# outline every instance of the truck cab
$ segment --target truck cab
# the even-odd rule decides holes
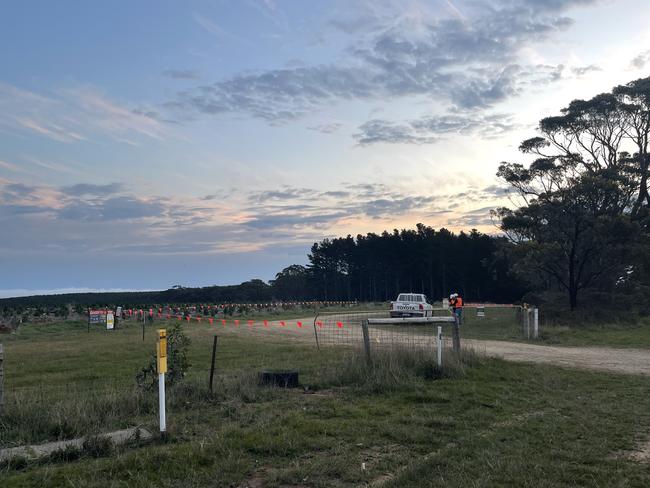
[[[411,293],[400,293],[395,301],[391,301],[389,312],[391,317],[433,317],[433,306],[427,302],[426,296],[423,294]]]

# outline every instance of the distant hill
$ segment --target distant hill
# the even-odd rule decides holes
[[[161,303],[193,303],[244,302],[249,303],[263,302],[272,300],[272,287],[258,278],[238,285],[214,286],[194,288],[176,287],[161,291],[117,292],[77,293],[46,295],[40,295],[0,299],[0,307],[56,306],[64,304],[82,305],[86,306],[121,305],[127,306],[131,305]]]

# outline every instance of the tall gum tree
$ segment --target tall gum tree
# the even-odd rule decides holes
[[[592,287],[610,288],[631,269],[647,235],[646,223],[650,201],[648,194],[648,136],[650,129],[650,79],[642,79],[617,87],[610,93],[600,94],[588,100],[573,100],[558,116],[546,117],[540,121],[538,129],[541,135],[523,141],[519,148],[522,153],[535,159],[529,164],[503,162],[496,174],[509,185],[516,209],[500,208],[495,213],[501,220],[500,228],[516,245],[514,249],[520,271],[539,275],[540,281],[552,283],[567,293],[571,310],[577,308],[579,291]]]

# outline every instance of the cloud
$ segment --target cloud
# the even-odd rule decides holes
[[[192,80],[200,78],[198,71],[187,69],[167,69],[162,72],[163,76],[173,79],[182,80]]]
[[[372,218],[381,218],[398,215],[402,215],[413,210],[429,209],[435,201],[434,197],[424,196],[402,196],[394,198],[383,198],[369,201],[362,204],[360,208],[364,214]]]
[[[366,122],[359,127],[359,132],[353,135],[359,145],[368,145],[383,142],[381,143],[423,144],[434,143],[437,139],[429,135],[420,135],[409,125],[399,125],[386,120],[373,119]]]
[[[91,87],[78,87],[74,89],[61,90],[47,95],[38,94],[9,85],[0,83],[0,128],[5,128],[11,133],[29,132],[57,142],[72,144],[96,139],[100,137],[137,145],[137,138],[143,138],[161,140],[168,132],[163,122],[145,111],[131,108],[108,98],[105,94]]]
[[[463,212],[460,216],[448,219],[447,224],[452,226],[461,227],[482,227],[495,225],[490,213],[495,207],[480,207],[482,208],[474,209],[469,211]]]
[[[0,167],[13,172],[24,172],[24,170],[17,165],[3,160],[0,160]]]
[[[639,69],[643,69],[650,60],[650,50],[647,50],[640,53],[635,57],[631,60],[630,64],[631,68]]]
[[[79,200],[68,203],[56,213],[58,218],[79,221],[103,221],[126,220],[136,220],[151,217],[162,217],[165,211],[165,207],[160,201],[139,199],[128,196],[121,196],[93,202]]]
[[[355,39],[347,51],[347,56],[338,63],[278,69],[242,74],[179,93],[176,98],[165,104],[168,109],[189,114],[215,115],[229,113],[243,113],[275,123],[288,122],[329,104],[350,100],[380,100],[410,96],[419,96],[449,103],[458,108],[473,109],[488,107],[520,93],[524,86],[557,80],[562,74],[540,65],[520,65],[520,53],[523,48],[547,39],[570,26],[573,21],[561,14],[571,6],[592,3],[578,0],[550,0],[539,2],[507,0],[499,0],[485,4],[472,4],[465,15],[467,19],[430,17],[419,18],[416,30],[411,18],[399,19],[400,8],[395,5],[395,16],[365,38]],[[400,138],[399,127],[394,137]]]
[[[572,67],[571,72],[578,77],[580,77],[586,74],[593,72],[602,71],[602,70],[603,69],[596,65],[590,64],[592,65],[580,66]]]
[[[0,225],[3,230],[0,251],[3,256],[22,255],[73,255],[77,257],[124,256],[145,257],[151,256],[227,254],[262,251],[273,252],[289,247],[307,249],[313,242],[339,234],[352,224],[375,222],[383,229],[405,219],[428,222],[432,219],[458,219],[459,226],[471,224],[486,216],[476,210],[464,213],[466,207],[479,209],[502,197],[502,188],[496,185],[475,188],[456,194],[420,194],[379,183],[370,182],[353,184],[347,183],[331,190],[286,185],[279,188],[240,195],[224,204],[220,199],[141,197],[121,183],[82,183],[61,187],[11,182],[0,180]]]
[[[378,143],[405,144],[428,144],[437,142],[446,135],[478,135],[484,138],[494,138],[502,136],[519,127],[513,120],[513,116],[509,114],[487,114],[480,111],[473,111],[467,112],[459,111],[444,115],[426,116],[400,124],[393,123],[387,120],[374,119],[363,124],[359,128],[359,132],[353,135],[358,144],[365,145]]]
[[[84,195],[95,195],[99,196],[103,195],[107,195],[120,192],[124,189],[124,185],[120,183],[111,183],[103,185],[99,185],[86,183],[81,183],[61,188],[64,193],[75,196]]]
[[[330,134],[338,131],[342,127],[342,123],[325,123],[327,124],[322,124],[306,127],[310,130],[317,131],[326,134]]]
[[[307,188],[298,188],[287,186],[286,185],[278,190],[257,191],[253,192],[248,196],[249,200],[261,203],[277,200],[284,201],[309,198],[313,197],[318,194],[315,190]]]
[[[21,126],[42,135],[61,142],[72,142],[86,140],[83,136],[76,132],[51,123],[40,123],[30,118],[24,117],[18,117],[14,120]]]

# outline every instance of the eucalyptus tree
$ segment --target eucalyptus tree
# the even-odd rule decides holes
[[[521,273],[536,277],[538,282],[549,282],[567,292],[571,309],[577,307],[579,291],[594,286],[611,288],[633,269],[647,241],[646,222],[650,200],[648,196],[648,136],[650,129],[650,80],[642,79],[616,88],[610,93],[600,94],[588,100],[574,100],[556,116],[542,118],[538,127],[540,135],[523,141],[519,148],[522,153],[534,158],[530,164],[503,162],[497,173],[510,187],[514,208],[499,208],[495,214],[501,219],[501,228],[507,237],[516,244],[514,251],[519,258],[517,267]]]

